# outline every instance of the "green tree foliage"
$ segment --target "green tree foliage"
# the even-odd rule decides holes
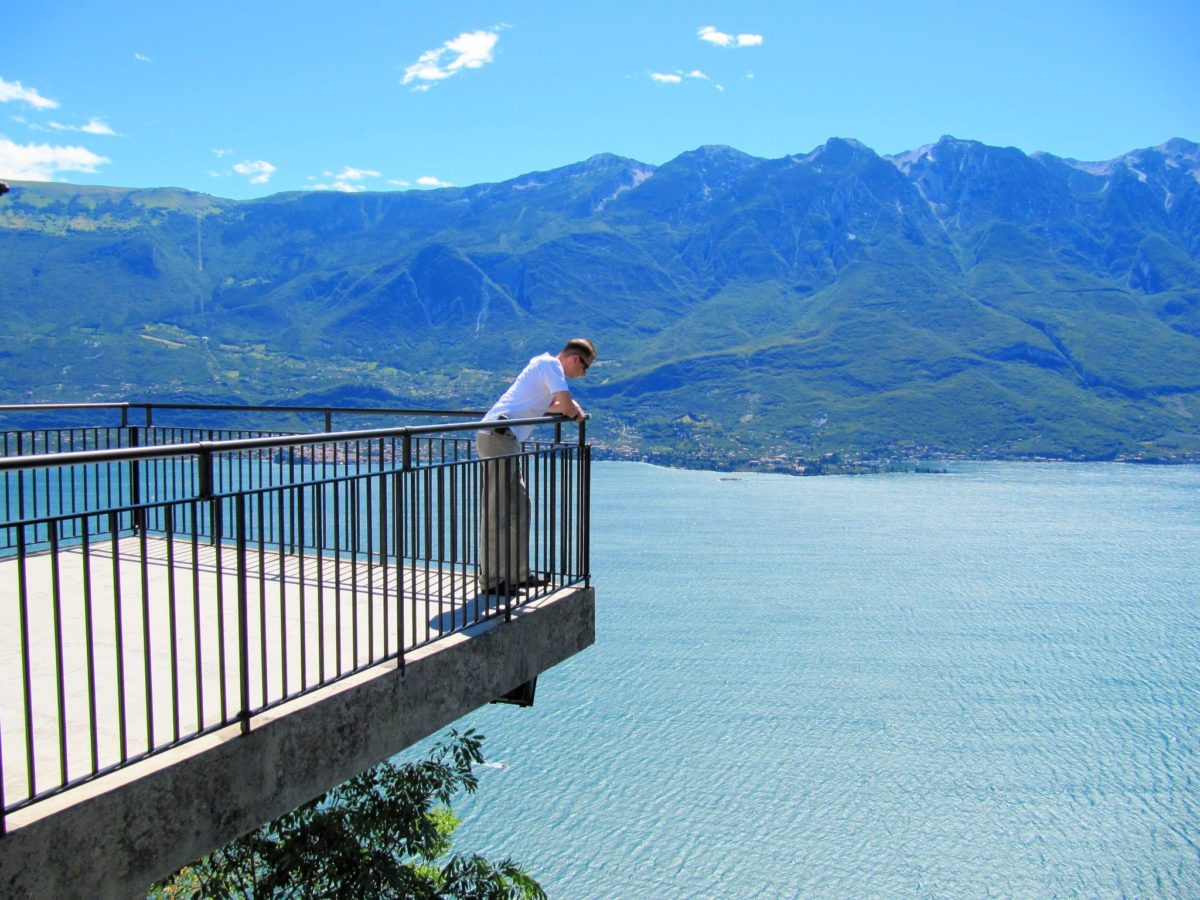
[[[469,729],[462,734],[452,730],[448,740],[435,746],[427,759],[403,764],[385,762],[180,870],[152,887],[150,897],[162,898],[545,898],[545,893],[535,880],[509,858],[497,863],[476,855],[450,854],[451,838],[459,823],[448,804],[459,791],[474,792],[479,783],[472,767],[482,762],[482,736]]]

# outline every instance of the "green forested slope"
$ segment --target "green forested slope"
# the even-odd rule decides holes
[[[832,140],[809,154],[764,161],[725,147],[700,148],[658,167],[608,155],[500,184],[407,193],[284,194],[242,204],[181,191],[18,184],[0,203],[0,356],[5,400],[164,399],[474,406],[487,402],[528,356],[577,333],[594,337],[602,357],[579,391],[596,418],[591,434],[616,451],[718,463],[770,458],[785,466],[826,453],[1175,458],[1200,455],[1200,190],[1197,145],[1179,140],[1104,163],[1087,164],[945,138],[931,146],[889,159],[848,140]]]

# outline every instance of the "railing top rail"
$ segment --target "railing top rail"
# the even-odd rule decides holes
[[[475,431],[495,427],[495,422],[473,421],[472,422],[335,432],[316,432],[269,437],[159,445],[46,454],[34,456],[16,456],[0,458],[0,472],[31,468],[47,468],[87,464],[222,453],[300,445],[322,444],[393,437],[418,437],[429,434],[464,431]],[[572,421],[561,415],[555,414],[540,417],[504,420],[507,426],[550,424]]]
[[[42,410],[91,409],[125,409],[130,408],[132,404],[122,401],[114,401],[110,402],[57,403],[11,404],[0,404],[0,412],[7,412],[11,411],[28,412]]]
[[[330,406],[274,405],[205,404],[113,401],[109,402],[12,404],[0,404],[0,412],[34,412],[42,410],[133,409],[214,411],[237,412],[327,413],[370,415],[374,414],[389,415],[461,416],[480,417],[487,411],[477,410],[454,410],[395,408],[384,407],[376,408]]]

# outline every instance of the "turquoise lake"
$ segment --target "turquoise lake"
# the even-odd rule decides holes
[[[952,464],[948,474],[805,478],[670,470],[628,462],[594,465],[592,571],[597,593],[597,644],[541,677],[534,708],[488,707],[457,723],[484,733],[487,760],[478,794],[454,804],[463,821],[455,848],[523,862],[554,898],[939,897],[1200,897],[1200,467],[1140,467],[1109,464]]]

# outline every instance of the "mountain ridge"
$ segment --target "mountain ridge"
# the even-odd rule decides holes
[[[1,300],[14,313],[0,340],[0,357],[21,364],[5,382],[9,397],[45,400],[111,398],[114,391],[161,391],[258,402],[300,393],[383,390],[397,397],[480,406],[527,356],[575,333],[592,334],[602,359],[580,392],[610,406],[591,432],[615,452],[735,464],[837,453],[892,455],[928,452],[1010,456],[1197,458],[1200,436],[1200,146],[1178,138],[1101,163],[1085,163],[945,136],[907,153],[882,156],[854,139],[832,138],[807,153],[765,160],[725,146],[703,146],[658,166],[610,154],[492,184],[396,193],[287,193],[240,203],[172,189],[79,188],[18,182],[0,205]],[[79,365],[91,342],[103,348],[101,373]]]

